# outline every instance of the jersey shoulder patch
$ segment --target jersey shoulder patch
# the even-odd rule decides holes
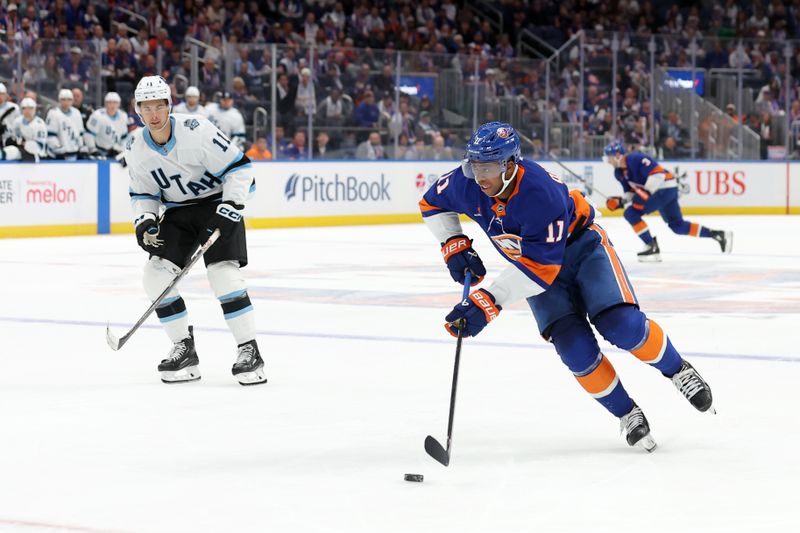
[[[130,151],[134,142],[136,138],[136,135],[130,135],[127,140],[127,141],[125,145],[125,149],[126,151]]]
[[[198,120],[194,118],[189,118],[191,119],[186,119],[183,123],[184,127],[188,128],[189,130],[193,130],[199,126],[200,124]]]

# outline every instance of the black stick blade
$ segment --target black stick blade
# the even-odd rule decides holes
[[[449,465],[449,461],[450,459],[448,454],[444,448],[436,439],[429,435],[425,438],[424,446],[427,453],[433,458],[446,467]]]

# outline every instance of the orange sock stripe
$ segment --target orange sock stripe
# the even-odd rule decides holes
[[[619,380],[614,368],[608,359],[601,354],[602,359],[599,365],[591,372],[584,376],[576,376],[577,380],[584,389],[594,398],[601,398],[611,393]]]
[[[601,236],[601,243],[612,266],[617,283],[623,298],[624,303],[637,304],[633,291],[628,282],[621,263],[613,247],[610,242],[606,233],[600,226],[593,224],[590,228],[598,232]]]
[[[635,356],[644,362],[651,364],[659,362],[662,358],[666,348],[667,342],[667,337],[660,326],[652,320],[648,320],[648,334],[646,339],[639,347],[632,350],[631,351]]]
[[[633,225],[634,230],[637,234],[641,234],[643,231],[647,231],[649,229],[647,224],[643,221],[640,221]]]
[[[700,228],[699,224],[694,223],[690,223],[689,235],[695,237],[699,235],[699,232]]]

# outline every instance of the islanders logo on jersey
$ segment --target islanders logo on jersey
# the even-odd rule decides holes
[[[511,134],[512,133],[510,128],[505,127],[501,127],[496,130],[496,134],[502,139],[504,139],[508,138]]]
[[[496,247],[504,253],[511,260],[515,261],[522,255],[522,237],[512,234],[506,233],[490,237],[492,240]]]

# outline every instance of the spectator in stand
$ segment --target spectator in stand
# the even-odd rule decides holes
[[[391,96],[394,92],[395,86],[395,77],[392,71],[391,65],[387,63],[383,65],[381,73],[374,76],[371,81],[371,84],[374,90],[381,94],[389,93]]]
[[[284,149],[283,153],[284,159],[295,160],[303,160],[308,159],[308,153],[305,130],[297,130],[294,135],[291,143]]]
[[[421,139],[417,139],[409,149],[405,152],[404,159],[407,160],[425,160],[426,156],[426,149],[424,141]]]
[[[284,127],[290,127],[295,109],[295,102],[297,95],[297,88],[298,82],[297,77],[293,76],[291,80],[286,73],[278,74],[276,92],[277,90],[277,102],[278,124]]]
[[[398,111],[393,115],[389,125],[389,131],[391,136],[400,135],[405,135],[411,144],[416,140],[416,123],[410,109],[410,105],[407,98],[401,98]]]
[[[320,131],[317,135],[313,153],[315,159],[324,159],[332,157],[330,143],[330,138],[329,134],[325,131]]]
[[[316,112],[316,94],[314,82],[311,78],[311,70],[307,67],[303,67],[300,72],[300,76],[297,88],[297,93],[295,101],[296,114],[303,117]]]
[[[259,137],[252,145],[245,154],[249,159],[254,161],[261,160],[272,160],[272,154],[267,146],[267,139],[264,137]]]
[[[368,139],[358,145],[356,153],[356,159],[363,160],[381,160],[386,158],[386,151],[382,145],[380,135],[377,131],[373,131],[369,135]]]
[[[434,135],[432,145],[428,150],[425,159],[437,161],[455,161],[456,159],[455,155],[450,147],[445,146],[445,138],[441,135]]]
[[[373,128],[377,127],[380,116],[378,107],[375,103],[374,93],[371,91],[366,91],[363,100],[356,107],[354,115],[354,120],[357,126],[363,128]]]
[[[87,84],[89,80],[89,70],[90,66],[89,62],[83,59],[83,52],[80,47],[75,46],[70,49],[69,53],[64,58],[62,62],[63,75],[63,79],[68,80],[73,83]]]
[[[424,140],[427,145],[432,144],[433,140],[440,132],[439,128],[434,124],[432,123],[430,113],[427,111],[421,111],[419,121],[416,128],[416,138],[420,138]]]
[[[137,73],[138,63],[134,55],[131,51],[131,46],[129,40],[122,40],[117,43],[117,55],[115,63],[115,75],[116,81],[124,81],[135,84],[139,77]]]
[[[220,73],[214,60],[210,58],[204,60],[202,68],[199,73],[199,78],[200,84],[206,96],[210,100],[214,93],[222,89],[222,83]]]
[[[344,124],[345,117],[349,115],[346,104],[342,97],[339,89],[333,88],[330,93],[321,103],[317,111],[318,118],[324,125],[335,126],[340,126]]]

